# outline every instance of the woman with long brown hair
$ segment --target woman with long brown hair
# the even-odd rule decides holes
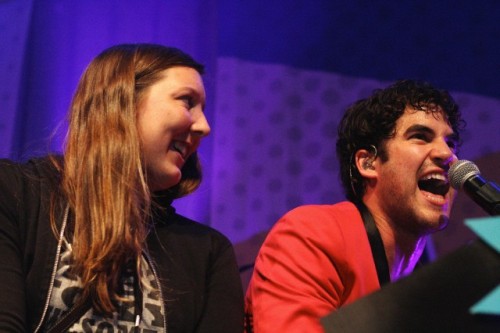
[[[202,78],[203,66],[178,49],[151,44],[127,44],[112,47],[104,51],[91,62],[80,80],[70,108],[68,130],[64,155],[34,159],[22,164],[6,160],[0,161],[0,276],[0,330],[45,332],[118,330],[129,332],[133,330],[155,332],[241,332],[243,321],[243,295],[233,249],[227,238],[215,230],[176,214],[171,205],[173,200],[193,192],[201,182],[201,171],[196,151],[202,138],[211,131],[203,112],[206,97]]]

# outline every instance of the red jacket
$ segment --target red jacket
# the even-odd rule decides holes
[[[246,312],[253,317],[253,328],[255,333],[276,332],[323,332],[319,319],[338,308],[372,292],[380,288],[376,270],[366,231],[360,214],[355,205],[349,202],[343,202],[333,205],[313,205],[299,207],[289,212],[280,219],[269,233],[257,257],[253,274],[246,296]]]

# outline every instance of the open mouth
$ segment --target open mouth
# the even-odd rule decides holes
[[[447,179],[444,175],[440,174],[432,174],[424,177],[418,181],[418,186],[420,190],[444,197],[449,191],[450,185]]]
[[[187,149],[186,145],[180,142],[176,141],[172,143],[171,148],[179,153],[184,158],[186,157],[187,153]]]

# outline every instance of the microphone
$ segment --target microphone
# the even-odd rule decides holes
[[[488,213],[491,215],[500,215],[500,187],[493,182],[486,181],[480,174],[478,167],[472,162],[465,160],[458,160],[457,162],[453,163],[448,172],[448,176],[451,186],[457,190],[462,189],[480,206]]]

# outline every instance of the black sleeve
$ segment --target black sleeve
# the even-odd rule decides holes
[[[25,332],[25,320],[26,314],[25,299],[25,290],[22,260],[23,256],[22,251],[21,237],[19,215],[19,209],[23,187],[20,175],[21,175],[20,167],[6,160],[0,160],[0,332]]]
[[[213,332],[228,333],[243,332],[244,313],[243,292],[235,255],[234,250],[231,244],[224,236],[220,235],[223,244],[219,244],[219,250],[213,250],[214,257],[207,276],[207,286],[205,303],[205,307],[199,324],[196,331],[200,333]]]

